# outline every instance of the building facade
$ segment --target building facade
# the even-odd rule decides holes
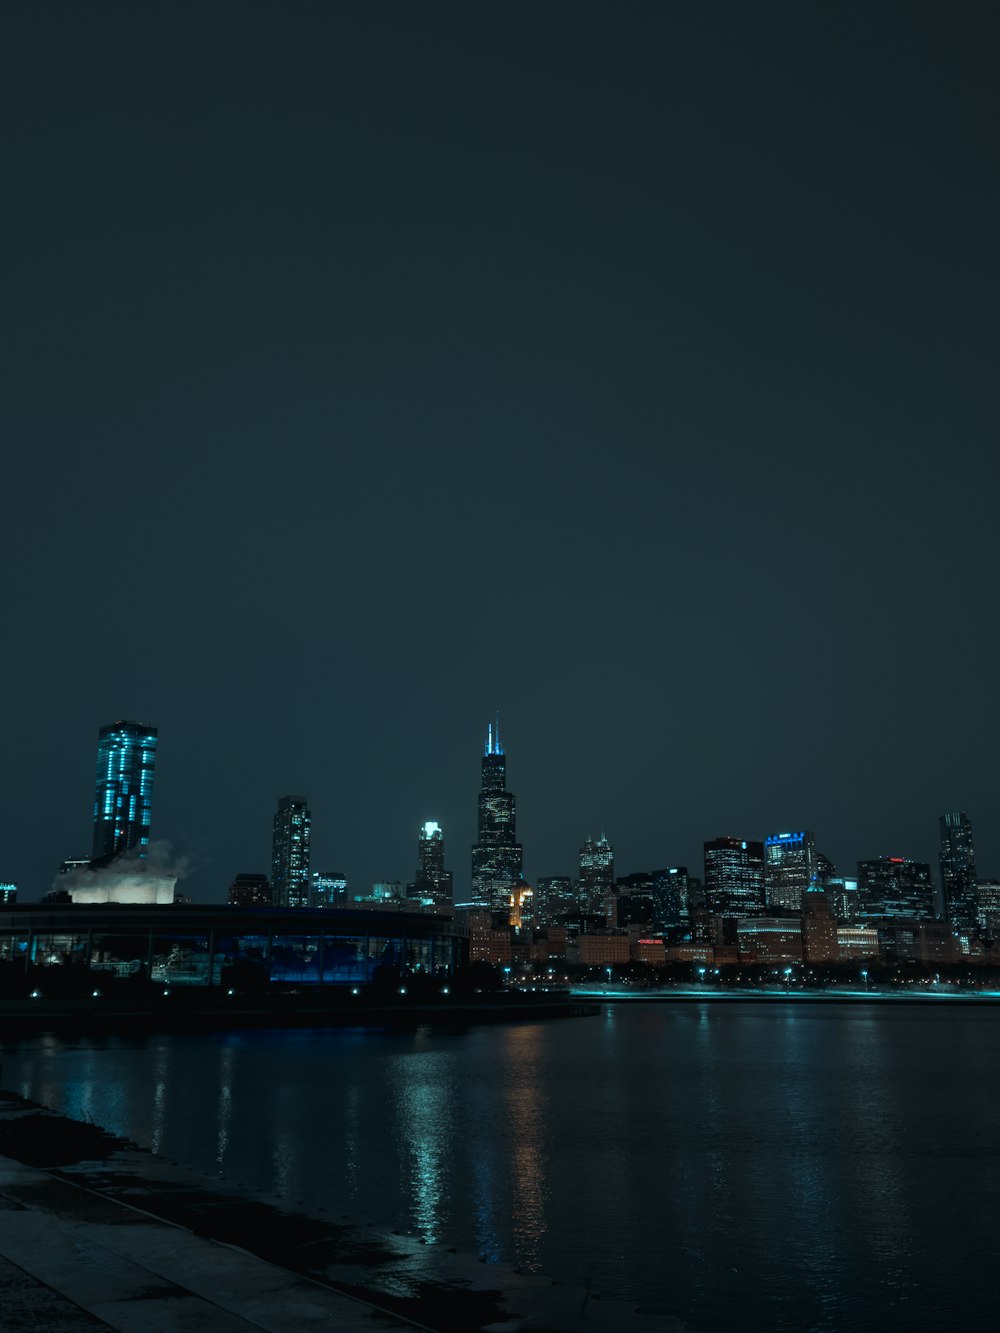
[[[472,850],[472,902],[490,909],[503,910],[508,909],[512,888],[523,878],[523,849],[516,839],[516,797],[506,789],[506,758],[500,739],[498,720],[495,733],[492,723],[488,729],[487,741],[482,761],[482,780],[478,800],[478,839]]]
[[[737,917],[764,910],[764,848],[762,843],[728,836],[721,836],[704,843],[704,859],[705,875],[704,884],[705,908],[711,914],[729,917]]]
[[[309,906],[310,884],[310,843],[311,815],[306,799],[300,796],[287,795],[280,798],[273,822],[271,887],[273,906],[280,908],[304,908]]]
[[[932,919],[936,914],[936,895],[929,864],[915,862],[907,857],[883,857],[858,863],[858,886],[859,916],[861,920],[897,917],[909,919]]]
[[[267,875],[241,872],[237,874],[228,889],[227,900],[230,905],[242,907],[271,906],[271,888]]]
[[[450,918],[416,912],[347,910],[340,912],[193,905],[147,906],[73,906],[33,904],[0,910],[0,965],[12,963],[45,993],[44,970],[71,963],[117,978],[134,978],[172,987],[231,985],[235,975],[253,971],[262,981],[288,985],[358,985],[377,980],[385,971],[451,977],[468,959],[468,934]]]
[[[578,891],[580,910],[597,915],[608,915],[608,904],[615,891],[614,858],[613,848],[603,832],[599,839],[588,838],[580,849]]]
[[[134,851],[143,859],[147,854],[150,837],[152,797],[158,734],[155,727],[124,720],[99,728],[93,819],[94,823],[91,865],[103,866],[125,852]]]
[[[801,912],[804,895],[818,883],[818,866],[814,834],[808,831],[780,833],[766,837],[764,856],[764,877],[765,901],[768,906]]]
[[[977,922],[977,877],[972,825],[965,812],[950,812],[939,817],[940,845],[939,860],[943,898],[943,915],[956,926],[972,928]]]
[[[418,837],[418,862],[415,879],[407,888],[407,897],[420,900],[428,905],[441,908],[453,908],[453,875],[445,867],[444,836],[440,824],[434,821],[427,821],[421,827]]]
[[[348,902],[348,879],[340,872],[313,872],[310,879],[310,906],[316,908],[339,908],[346,907]]]

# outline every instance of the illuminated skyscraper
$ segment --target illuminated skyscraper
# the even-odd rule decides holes
[[[157,741],[157,728],[123,720],[100,728],[97,761],[92,864],[104,865],[123,852],[136,849],[140,857],[146,857],[149,842],[152,793]]]
[[[969,927],[976,923],[977,915],[977,879],[972,827],[971,822],[965,812],[953,812],[941,816],[939,820],[940,838],[939,859],[942,885],[944,915],[955,925]]]
[[[453,874],[444,868],[444,840],[442,827],[436,821],[427,821],[421,827],[418,839],[418,865],[414,882],[407,886],[407,897],[430,901],[435,907],[453,907]]]
[[[916,862],[905,857],[883,857],[858,863],[858,884],[859,914],[862,919],[895,917],[927,919],[935,917],[935,893],[929,864]]]
[[[313,872],[310,881],[310,895],[309,906],[316,908],[327,908],[346,907],[348,902],[348,879],[340,872]]]
[[[763,843],[727,836],[721,836],[704,843],[704,862],[705,872],[704,889],[705,907],[708,913],[730,917],[739,917],[762,911],[764,906]]]
[[[508,910],[512,887],[520,881],[523,871],[523,849],[516,841],[515,796],[506,790],[506,763],[497,721],[495,734],[492,724],[488,729],[487,741],[482,762],[482,784],[478,799],[478,840],[472,849],[472,898],[474,902],[498,910]]]
[[[613,848],[603,832],[599,839],[588,838],[580,849],[579,858],[579,901],[581,910],[602,916],[606,913],[609,899],[614,895],[615,885]]]
[[[271,887],[273,906],[287,908],[308,907],[310,887],[309,876],[311,815],[305,797],[287,795],[280,798],[273,823]]]
[[[765,900],[768,906],[784,908],[793,911],[802,911],[803,895],[818,884],[818,866],[814,834],[808,831],[781,833],[770,836],[765,840],[764,864]]]

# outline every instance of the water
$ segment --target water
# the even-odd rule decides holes
[[[720,1004],[608,1005],[597,1018],[478,1028],[465,1033],[269,1032],[72,1041],[46,1037],[3,1049],[3,1085],[204,1171],[317,1207],[574,1282],[680,1315],[698,1330],[966,1329],[995,1321],[993,1213],[1000,1195],[1000,1014],[984,1008]]]

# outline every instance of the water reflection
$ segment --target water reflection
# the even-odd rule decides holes
[[[992,1324],[993,1203],[1000,1190],[1000,1155],[992,1110],[1000,1096],[995,1013],[931,1015],[911,1010],[727,1004],[620,1006],[591,1020],[479,1029],[455,1036],[283,1032],[72,1043],[38,1039],[2,1051],[7,1084],[36,1100],[96,1121],[205,1172],[225,1172],[249,1184],[456,1247],[578,1283],[593,1273],[596,1289],[675,1312],[693,1327],[768,1331],[906,1328],[911,1333]]]
[[[397,1111],[400,1123],[400,1136],[404,1151],[401,1169],[410,1188],[412,1221],[419,1236],[429,1244],[439,1241],[445,1212],[451,1144],[451,1113],[447,1064],[447,1058],[419,1049],[419,1038],[418,1049],[398,1065]]]
[[[541,1089],[543,1081],[541,1065],[544,1043],[539,1026],[514,1028],[509,1032],[502,1063],[504,1108],[513,1156],[511,1222],[517,1264],[531,1272],[541,1267],[541,1242],[546,1230],[545,1213],[545,1159],[542,1141],[545,1105]]]

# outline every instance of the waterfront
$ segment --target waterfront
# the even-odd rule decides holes
[[[428,1272],[449,1245],[682,1316],[696,1329],[852,1329],[965,1327],[992,1316],[990,1214],[1000,1178],[994,1111],[999,1091],[996,1015],[979,1007],[689,1004],[605,1005],[598,1018],[474,1029],[463,1033],[279,1032],[88,1039],[37,1038],[3,1048],[3,1086],[82,1119],[89,1119],[215,1177],[280,1194],[304,1207],[412,1233],[424,1242]]]

